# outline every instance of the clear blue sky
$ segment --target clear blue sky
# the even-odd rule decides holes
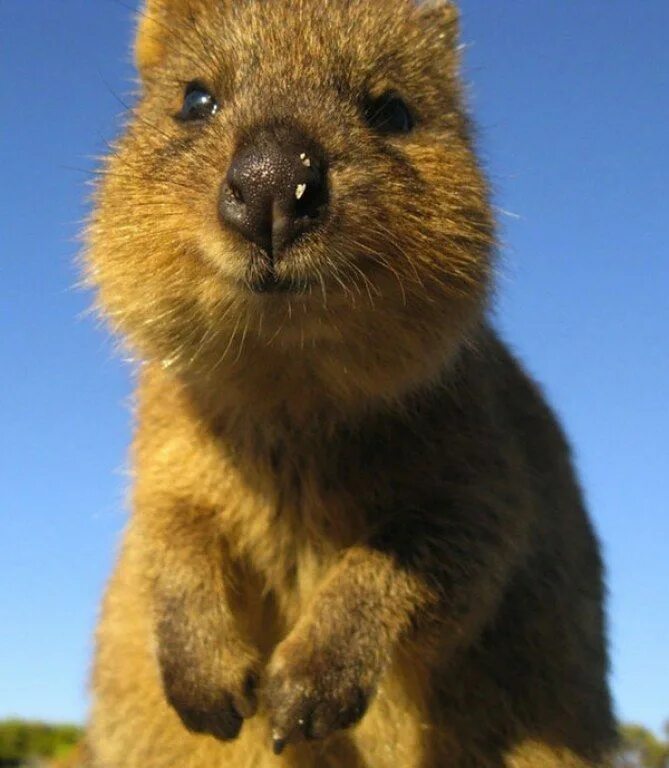
[[[497,315],[500,328],[547,390],[570,432],[592,512],[604,543],[609,569],[614,693],[620,715],[656,727],[669,715],[669,50],[669,5],[666,0],[562,2],[463,0],[464,34],[472,106],[481,129],[480,143],[500,208],[515,215],[501,215],[504,255]],[[91,298],[74,290],[76,235],[86,210],[85,170],[117,130],[120,105],[113,94],[130,90],[131,0],[1,0],[0,13],[0,357],[4,371],[0,391],[0,714],[79,721],[87,711],[85,688],[96,609],[124,521],[125,455],[130,436],[131,370],[114,354],[113,345],[90,318],[81,318]]]

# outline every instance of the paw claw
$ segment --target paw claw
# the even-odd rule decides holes
[[[287,743],[287,739],[275,731],[272,736],[273,745],[272,746],[274,754],[278,756],[282,754]]]

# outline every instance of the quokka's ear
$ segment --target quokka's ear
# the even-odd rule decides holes
[[[459,48],[459,24],[460,16],[458,7],[453,0],[418,0],[417,13],[423,24],[427,25],[443,39],[445,44],[454,52]]]
[[[174,35],[178,36],[180,27],[196,14],[200,0],[144,0],[143,6],[139,13],[138,26],[135,45],[135,61],[141,75],[146,76],[162,59],[169,44],[169,38]]]

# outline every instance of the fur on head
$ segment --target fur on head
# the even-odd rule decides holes
[[[87,272],[104,314],[142,359],[158,362],[225,395],[231,403],[261,409],[292,401],[319,401],[342,409],[380,399],[393,399],[438,375],[482,313],[488,288],[493,234],[486,187],[473,156],[458,78],[457,14],[451,2],[417,5],[407,0],[150,0],[141,16],[135,53],[143,87],[126,132],[104,164],[88,234]],[[256,247],[221,222],[217,209],[221,186],[235,153],[257,130],[278,131],[294,128],[321,148],[327,167],[328,210],[321,224],[293,243],[274,266],[286,292],[255,292],[249,282],[249,265],[257,256]],[[380,131],[371,112],[389,94],[398,95],[409,108],[411,128],[401,132]],[[191,83],[203,84],[218,106],[210,118],[189,123],[178,119],[185,92]]]

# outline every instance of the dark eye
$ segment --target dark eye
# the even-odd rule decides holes
[[[410,110],[402,98],[396,92],[387,92],[379,97],[368,99],[364,107],[365,118],[369,126],[378,132],[384,134],[403,134],[408,133],[413,129],[415,122]]]
[[[181,121],[193,121],[205,119],[214,115],[218,109],[218,105],[213,95],[208,91],[206,87],[197,82],[192,82],[186,88],[183,104],[180,112],[178,116]]]

